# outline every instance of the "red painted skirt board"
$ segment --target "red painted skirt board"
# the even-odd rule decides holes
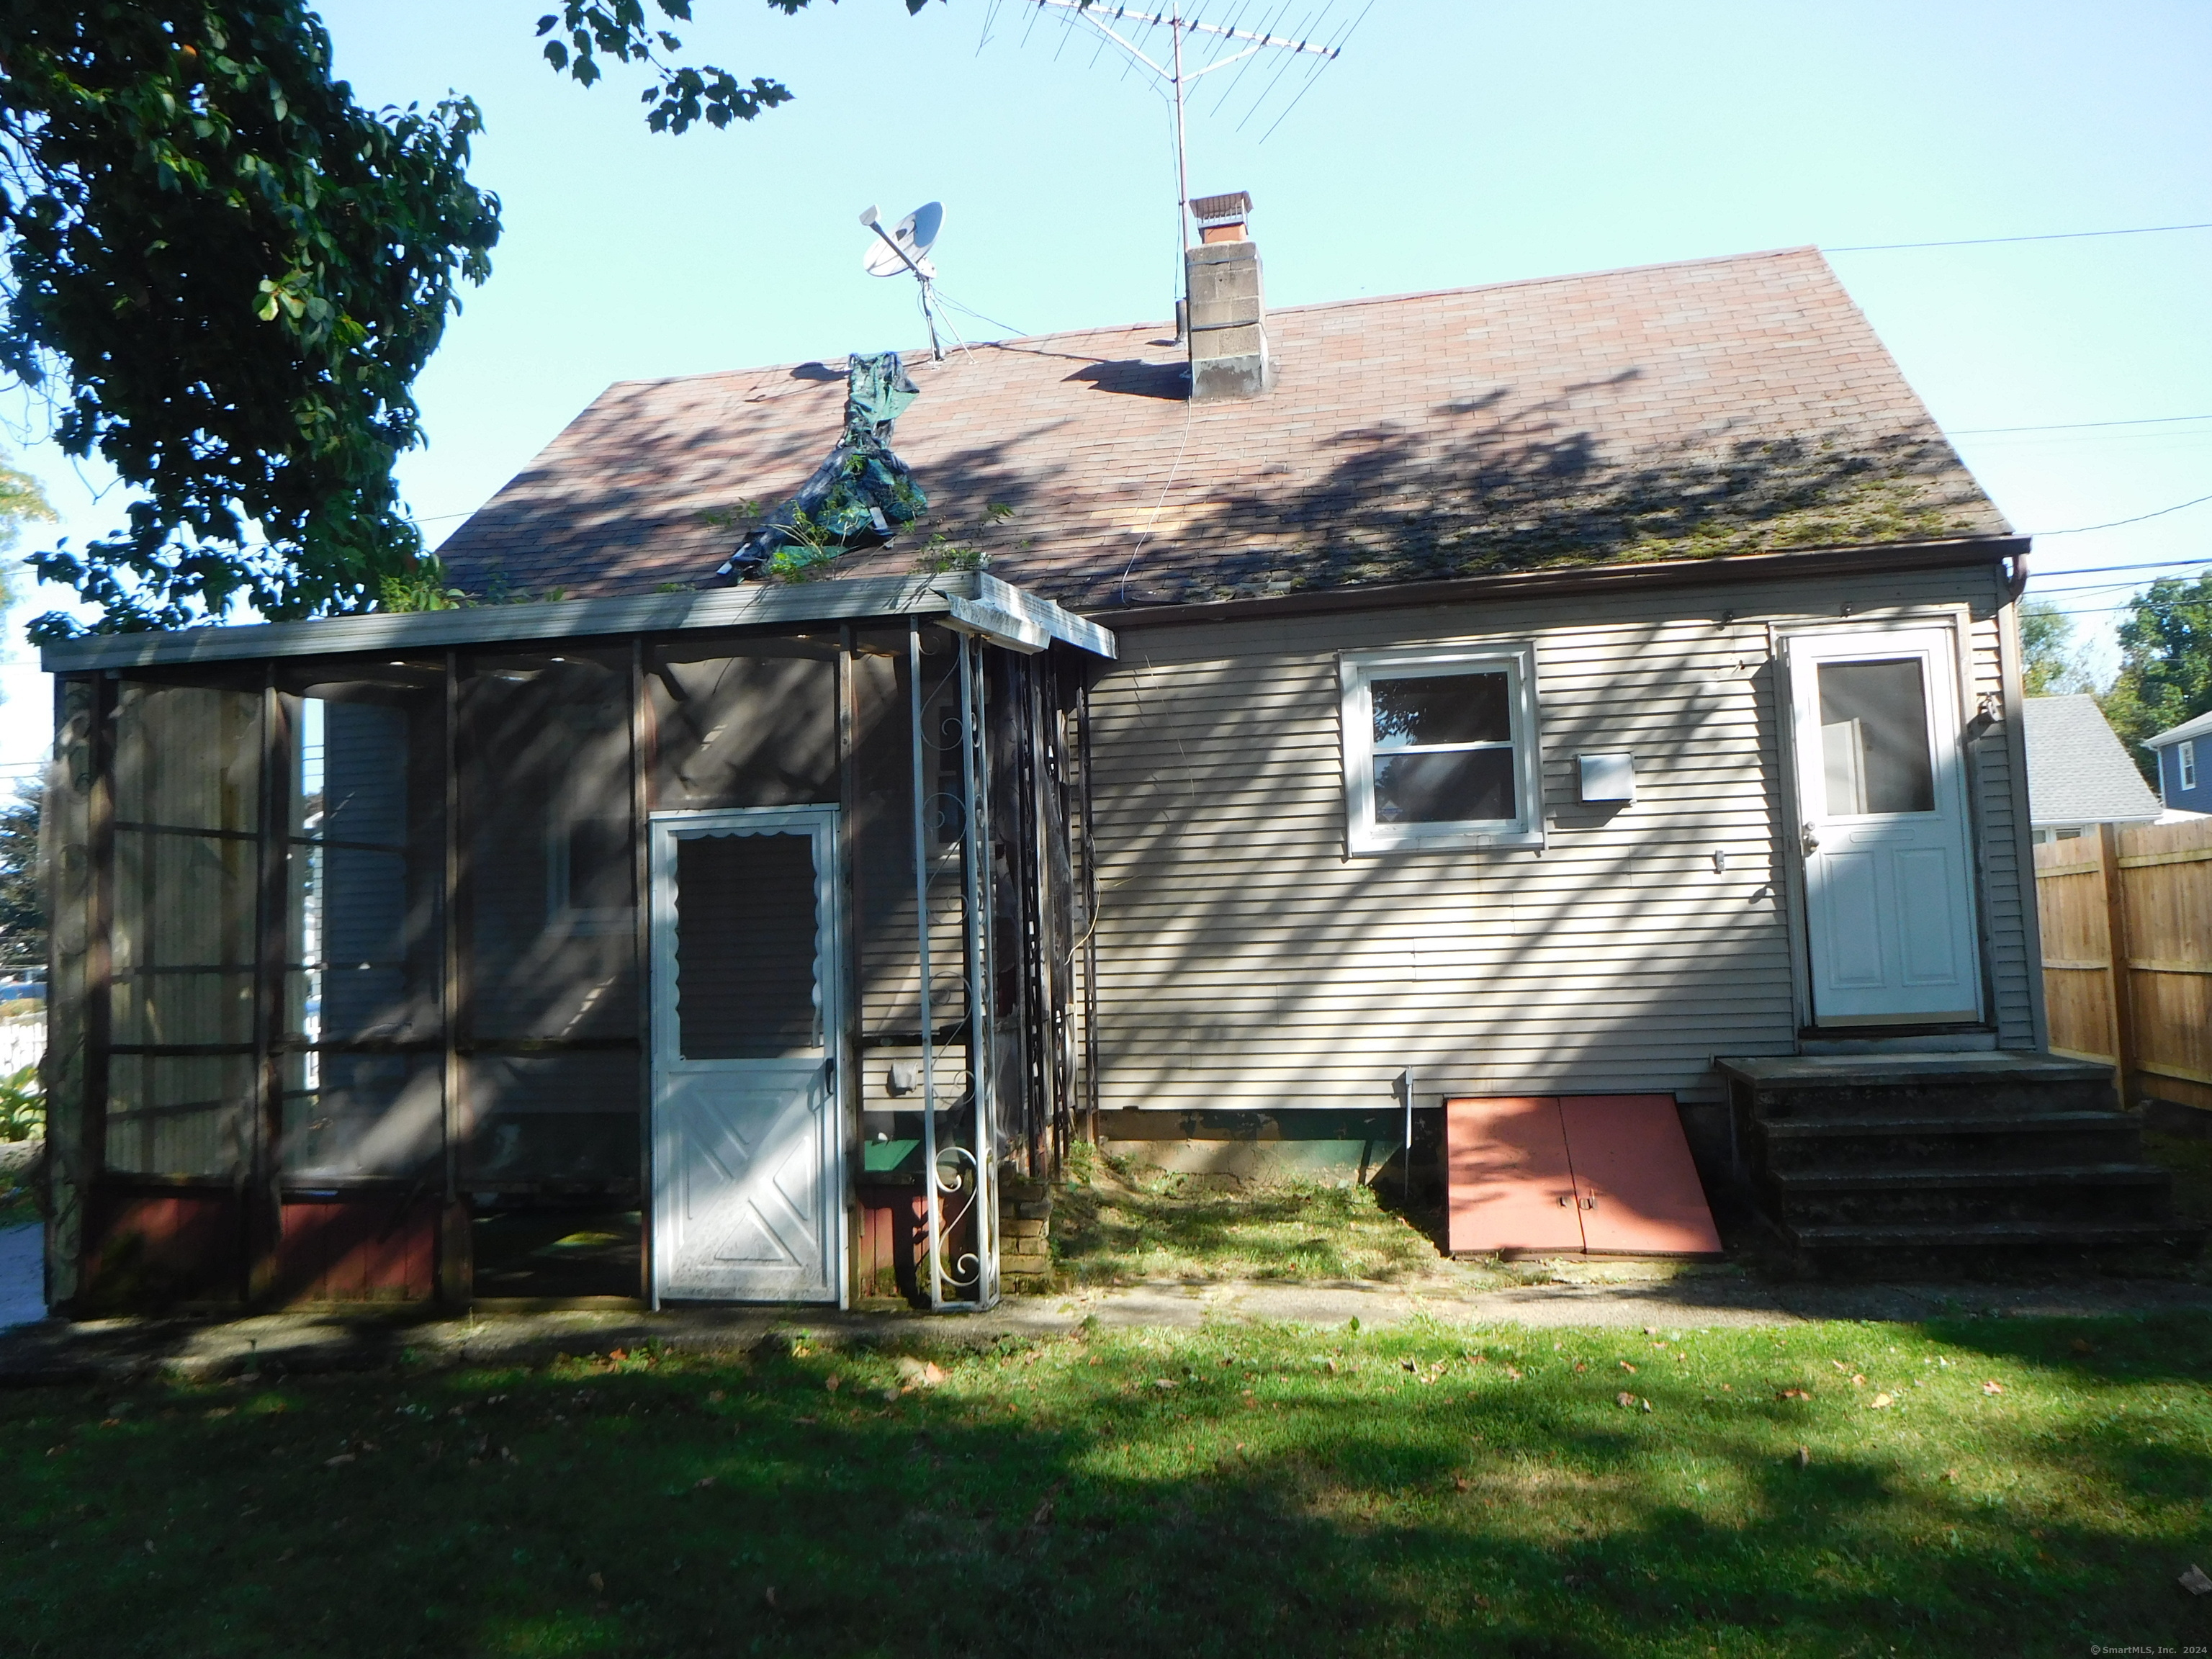
[[[440,1203],[428,1194],[370,1191],[313,1198],[288,1195],[283,1202],[278,1272],[279,1296],[285,1302],[408,1302],[430,1299],[435,1294]]]
[[[143,1311],[182,1304],[232,1303],[240,1299],[243,1287],[242,1216],[234,1188],[139,1188],[104,1182],[95,1188],[88,1204],[84,1304],[88,1310]]]
[[[1504,1250],[1582,1251],[1584,1243],[1566,1137],[1557,1099],[1551,1097],[1492,1097],[1446,1101],[1449,1249],[1455,1254]]]
[[[1718,1255],[1723,1247],[1682,1129],[1677,1104],[1670,1095],[1562,1097],[1559,1104],[1579,1197],[1585,1249],[1591,1254],[1686,1255]]]

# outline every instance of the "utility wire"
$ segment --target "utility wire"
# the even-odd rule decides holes
[[[2170,423],[2212,420],[2212,414],[2153,417],[1982,428],[1950,428],[1949,435],[1987,435],[2002,434],[2082,429]]]
[[[1894,251],[2094,238],[2212,229],[2212,222],[2070,233],[2060,233],[1887,244],[1823,246],[1822,252]]]
[[[2063,529],[2026,532],[2032,537],[2050,537],[2075,534],[2118,527],[2168,515],[2212,501],[2212,495],[2208,495],[2160,509],[2125,519],[2094,525]]]

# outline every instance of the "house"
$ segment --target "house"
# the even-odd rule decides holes
[[[2100,823],[2128,824],[2156,823],[2163,810],[2093,698],[2087,694],[2031,697],[2023,702],[2032,833],[2035,843],[2075,839]]]
[[[2160,797],[2167,809],[2193,813],[2212,813],[2212,778],[2200,763],[2212,761],[2212,714],[2199,715],[2145,740],[2158,757]]]
[[[51,1091],[58,1111],[52,1299],[74,1309],[172,1299],[582,1294],[844,1300],[882,1270],[935,1306],[988,1302],[1010,1247],[993,1186],[1048,1176],[1070,1134],[1137,1145],[1164,1160],[1364,1167],[1433,1146],[1450,1101],[1515,1133],[1559,1101],[1655,1103],[1706,1189],[1805,1252],[2175,1241],[2102,1070],[2045,1054],[2015,611],[2027,551],[1966,471],[1816,252],[1784,252],[1269,313],[1241,210],[1192,251],[1189,338],[1155,324],[1012,340],[933,360],[822,362],[612,386],[444,545],[452,580],[479,594],[562,589],[562,601],[89,640],[47,648],[60,684]],[[1455,1205],[1551,1180],[1504,1145],[1451,1148]],[[837,501],[822,492],[866,471],[888,494]]]

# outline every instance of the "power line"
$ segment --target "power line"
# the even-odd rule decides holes
[[[1983,428],[1949,428],[1949,435],[1978,435],[2145,425],[2212,420],[2212,414],[2061,423]]]
[[[2100,524],[2056,530],[2033,531],[2027,533],[2033,537],[2050,537],[2075,534],[2118,527],[2168,515],[2212,501],[2212,494],[2148,513],[2125,519]]]
[[[1822,252],[1907,250],[2081,239],[2212,229],[2212,222],[2069,233],[2059,233],[1874,245],[1857,245],[1823,247]]]

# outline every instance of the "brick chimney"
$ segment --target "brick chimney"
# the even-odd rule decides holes
[[[1207,402],[1251,398],[1267,390],[1274,380],[1265,335],[1261,265],[1256,246],[1247,235],[1251,198],[1244,191],[1191,200],[1190,209],[1200,228],[1200,243],[1186,250],[1191,401]]]

